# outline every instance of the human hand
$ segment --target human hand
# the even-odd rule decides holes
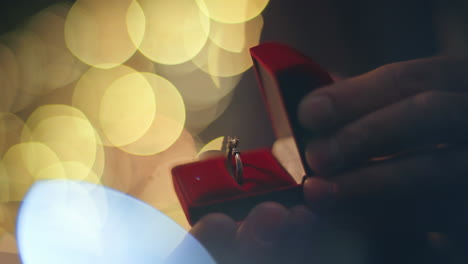
[[[317,175],[306,182],[304,187],[305,195],[314,212],[338,224],[366,229],[422,231],[445,231],[453,234],[468,231],[468,148],[466,144],[468,140],[468,60],[439,57],[386,65],[366,74],[316,90],[304,98],[298,109],[300,122],[318,136],[309,145],[307,151],[307,161]]]
[[[226,215],[220,214],[210,214],[201,219],[193,228],[191,232],[208,250],[218,262],[223,264],[240,263],[253,263],[258,264],[267,263],[271,264],[278,263],[314,263],[327,264],[350,263],[364,263],[368,255],[366,239],[356,233],[335,229],[323,222],[304,206],[298,206],[288,209],[277,203],[268,202],[261,204],[254,208],[243,222],[238,224]]]

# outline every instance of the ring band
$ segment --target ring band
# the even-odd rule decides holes
[[[240,151],[238,147],[239,141],[240,140],[236,137],[228,137],[227,142],[227,161],[226,159],[228,169],[230,173],[236,181],[238,184],[242,185],[243,181],[243,166],[242,161],[240,157]],[[233,160],[234,157],[234,162]]]

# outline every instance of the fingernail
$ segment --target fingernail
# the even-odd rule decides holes
[[[304,189],[305,195],[307,200],[313,208],[317,208],[322,209],[331,206],[334,202],[336,198],[336,184],[316,177],[312,177],[307,180],[304,184]]]
[[[334,114],[334,110],[332,102],[328,96],[319,95],[317,96],[312,96],[305,99],[300,103],[298,112],[300,121],[302,125],[312,130],[319,130],[321,126],[331,123],[333,119]]]

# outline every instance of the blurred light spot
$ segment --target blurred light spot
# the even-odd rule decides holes
[[[65,161],[67,162],[62,162],[54,164],[41,170],[35,177],[39,180],[52,179],[67,179],[74,180],[85,181],[96,184],[100,184],[100,179],[93,170],[80,162],[72,161]]]
[[[26,135],[30,135],[30,129],[25,125],[24,121],[17,116],[11,113],[0,113],[0,159],[10,147],[16,144],[21,143],[21,136],[23,132]]]
[[[226,137],[222,136],[211,141],[204,146],[199,152],[197,156],[197,159],[201,157],[203,154],[203,153],[211,151],[222,151],[224,147],[223,143],[224,143],[225,138]]]
[[[256,18],[247,24],[248,30],[252,32],[249,38],[249,42],[244,42],[244,46],[242,50],[238,52],[232,52],[217,45],[212,41],[208,41],[198,55],[191,60],[204,71],[214,76],[227,77],[241,74],[250,68],[253,63],[248,49],[258,44],[260,39],[260,35],[263,25],[263,19],[261,15]],[[255,37],[251,35],[256,34]],[[222,34],[220,38],[221,40]]]
[[[202,14],[193,0],[140,0],[138,1],[142,8],[146,18],[146,29],[143,40],[139,48],[142,53],[153,61],[164,64],[179,64],[187,61],[193,58],[202,48],[208,39],[209,29],[209,18]],[[132,39],[137,38],[132,35]]]
[[[258,44],[263,24],[263,18],[261,14],[253,19],[246,22],[234,24],[229,24],[213,21],[211,22],[210,38],[216,45],[226,50],[233,52],[242,52],[244,49],[252,47]]]
[[[0,98],[0,112],[6,112],[10,111],[14,103],[19,85],[19,66],[16,58],[14,54],[10,48],[1,43],[0,44],[0,83],[2,91],[2,95]]]
[[[56,180],[39,182],[33,186],[24,201],[18,217],[18,244],[22,260],[26,263],[70,264],[107,263],[188,263],[200,263],[207,264],[215,262],[203,247],[193,237],[163,214],[146,204],[122,193],[100,186],[82,182]],[[95,195],[98,190],[106,195],[106,199],[101,199]],[[106,215],[101,215],[101,207],[106,207]]]
[[[270,0],[225,0],[221,1],[217,0],[196,0],[199,7],[204,13],[212,19],[224,23],[241,23],[249,20],[255,17],[261,13],[265,8]]]
[[[4,165],[2,160],[0,160],[0,202],[8,202],[10,197],[10,192],[9,181],[6,169]]]
[[[30,142],[14,145],[8,150],[3,159],[3,163],[9,181],[10,193],[9,201],[21,201],[28,190],[35,180],[34,174],[35,175],[45,168],[60,162],[59,158],[57,156],[49,147],[42,143],[36,142]]]
[[[32,31],[26,29],[24,30],[9,33],[3,37],[5,43],[13,52],[18,64],[18,85],[14,104],[11,109],[11,112],[18,112],[26,107],[38,96],[44,94],[44,85],[46,80],[45,67],[47,61],[45,45],[43,41]]]
[[[98,132],[103,142],[103,144],[107,146],[112,145],[101,128],[99,118],[101,103],[103,97],[106,91],[112,84],[112,83],[120,78],[135,72],[137,71],[127,66],[121,65],[111,69],[104,69],[90,68],[81,78],[76,85],[72,100],[73,106],[81,110],[88,118]]]
[[[78,79],[85,69],[86,66],[73,56],[66,46],[64,37],[65,19],[70,7],[66,4],[63,3],[54,5],[42,11],[29,20],[26,27],[37,35],[44,44],[44,49],[46,60],[43,71],[45,75],[44,86],[45,91],[50,91],[65,86]]]
[[[23,129],[22,142],[33,141],[40,141],[46,144],[54,150],[58,154],[61,161],[74,161],[83,163],[87,167],[92,169],[92,172],[101,178],[104,169],[105,161],[104,151],[100,137],[90,123],[85,114],[76,108],[66,105],[45,105],[38,108],[31,114],[26,122],[26,128],[31,131]]]
[[[54,151],[61,161],[78,161],[91,168],[93,167],[96,159],[96,155],[97,143],[95,130],[87,120],[71,116],[58,116],[42,120],[37,126],[31,129],[32,133],[32,140],[44,143]]]
[[[170,147],[179,137],[183,130],[185,122],[185,107],[184,102],[180,94],[174,85],[166,79],[155,74],[149,73],[140,73],[145,77],[152,87],[156,102],[156,115],[148,131],[138,140],[130,144],[118,147],[127,152],[136,155],[151,155],[162,152]]]
[[[67,116],[80,118],[87,119],[83,112],[82,112],[76,108],[66,105],[61,105],[58,104],[54,105],[45,105],[37,108],[28,118],[26,122],[28,128],[33,129],[43,120],[54,117],[61,116]],[[22,139],[25,141],[27,140],[24,138]]]
[[[126,0],[112,1],[112,4],[104,0],[78,0],[71,8],[66,19],[65,26],[65,40],[68,47],[74,55],[84,62],[95,67],[102,68],[111,68],[121,64],[134,54],[142,39],[145,25],[144,15],[138,4],[133,0]]]
[[[139,73],[133,73],[120,78],[113,82],[109,88],[105,92],[102,98],[99,115],[100,123],[103,130],[110,142],[115,146],[120,146],[129,144],[136,141],[146,133],[154,120],[156,109],[155,95],[151,86],[144,76]]]

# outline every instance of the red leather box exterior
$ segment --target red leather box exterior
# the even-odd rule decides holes
[[[241,187],[226,170],[224,157],[214,158],[178,166],[173,169],[173,179],[177,194],[190,224],[195,224],[203,215],[213,212],[218,212],[226,214],[238,221],[242,220],[256,204],[266,201],[275,201],[290,206],[301,203],[303,199],[301,187],[276,160],[268,148],[243,153],[242,158],[244,169],[244,182]]]
[[[244,183],[240,186],[230,174],[226,168],[224,157],[215,158],[177,166],[172,171],[175,190],[190,224],[195,224],[200,218],[209,213],[217,212],[226,214],[238,221],[243,220],[252,208],[263,201],[276,201],[288,207],[303,203],[302,185],[294,180],[273,155],[270,149],[257,150],[242,152],[241,156],[244,169]],[[265,43],[251,49],[252,56],[259,85],[269,111],[273,127],[278,137],[294,137],[299,153],[304,164],[304,148],[309,135],[298,123],[296,109],[301,99],[308,93],[314,89],[332,82],[331,77],[313,61],[288,46],[276,43]],[[312,175],[311,171],[304,165],[306,174]]]

